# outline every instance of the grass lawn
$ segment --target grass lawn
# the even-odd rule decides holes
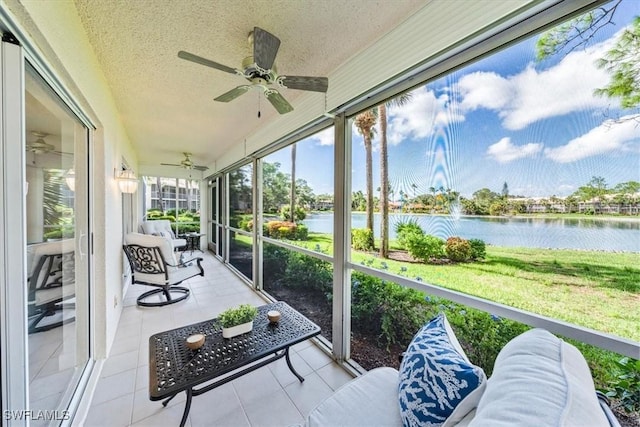
[[[534,248],[511,248],[487,246],[487,256],[485,261],[444,265],[429,265],[380,259],[377,254],[352,251],[353,263],[363,263],[377,269],[382,269],[385,262],[388,272],[412,278],[421,277],[423,281],[529,311],[635,340],[640,342],[640,254],[591,251],[538,249]],[[332,253],[331,235],[310,233],[308,241],[291,243],[327,253]]]

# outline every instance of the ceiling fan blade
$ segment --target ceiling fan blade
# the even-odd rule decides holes
[[[177,164],[172,164],[164,163],[160,163],[160,165],[167,166],[175,166],[180,167],[183,165]]]
[[[246,85],[242,85],[235,88],[221,95],[214,99],[215,101],[222,102],[229,102],[233,100],[241,95],[245,93],[249,90],[250,86]]]
[[[280,76],[283,86],[290,89],[291,89],[320,92],[327,92],[328,88],[328,78],[324,77],[291,76]]]
[[[254,27],[253,34],[253,52],[254,62],[260,67],[266,70],[270,70],[272,67],[280,45],[280,40],[272,34],[258,27]]]
[[[274,90],[270,90],[266,92],[265,91],[265,95],[270,102],[274,107],[280,114],[285,114],[289,112],[293,111],[293,108],[280,93]]]
[[[193,169],[195,169],[199,171],[204,171],[210,169],[206,166],[203,166],[195,165],[194,164]]]
[[[178,56],[179,58],[194,62],[199,64],[217,69],[221,71],[228,72],[226,73],[236,74],[236,70],[232,68],[218,63],[199,56],[185,51],[179,51]]]

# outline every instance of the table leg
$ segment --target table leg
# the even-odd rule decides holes
[[[178,394],[175,394],[173,395],[167,399],[162,402],[162,404],[165,408],[168,404],[168,403]]]
[[[194,391],[190,388],[186,390],[187,396],[185,407],[182,418],[180,423],[180,427],[184,427],[189,413],[192,399],[193,392]]]
[[[297,372],[293,367],[289,356],[289,347],[287,347],[285,351],[285,356],[286,362],[291,372],[298,378],[300,382],[304,382],[304,378],[299,374]]]

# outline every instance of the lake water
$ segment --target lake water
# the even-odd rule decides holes
[[[449,216],[415,215],[405,214],[390,214],[389,229],[391,239],[395,239],[395,224],[411,219],[417,221],[425,232],[445,239],[451,236],[459,236],[466,239],[477,238],[495,246],[516,247],[560,248],[613,251],[640,252],[640,221],[636,220],[576,219],[522,218],[515,217],[507,218],[468,217],[464,216],[456,218]],[[312,232],[333,233],[333,214],[329,213],[310,214],[303,222]],[[352,228],[364,228],[366,221],[364,213],[353,213],[352,218]],[[374,214],[374,232],[377,238],[380,232],[380,214]]]

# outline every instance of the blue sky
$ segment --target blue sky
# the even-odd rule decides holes
[[[603,176],[610,187],[629,180],[640,181],[640,123],[635,120],[614,122],[610,119],[639,112],[619,110],[618,101],[592,95],[595,88],[606,86],[608,75],[594,64],[614,42],[621,29],[640,13],[640,1],[624,0],[614,15],[615,24],[600,30],[588,47],[538,63],[535,59],[535,36],[413,91],[411,100],[406,106],[389,108],[389,156],[390,180],[396,196],[401,190],[411,195],[429,192],[430,187],[451,188],[468,197],[483,186],[500,193],[504,182],[508,183],[510,194],[531,197],[571,194],[594,176]],[[332,128],[298,143],[296,176],[307,180],[316,194],[333,192],[333,163]],[[352,190],[365,190],[364,148],[361,136],[353,129]],[[281,162],[283,171],[290,171],[290,152],[288,148],[270,156],[265,160]],[[379,186],[379,155],[376,136],[374,140],[374,189]]]

